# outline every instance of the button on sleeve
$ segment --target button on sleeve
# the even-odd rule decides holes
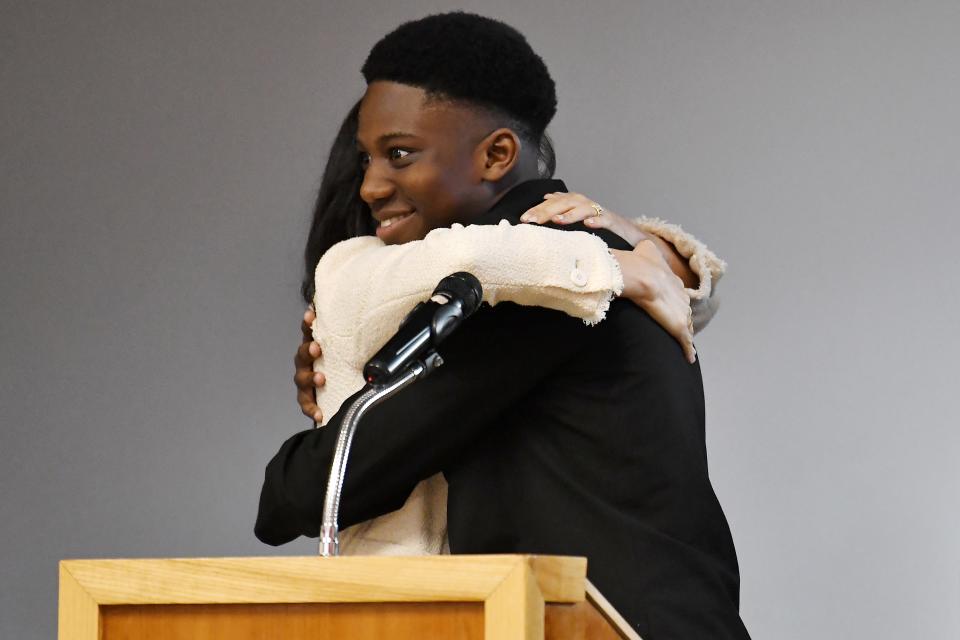
[[[578,287],[582,287],[586,285],[588,281],[587,275],[576,265],[570,272],[570,278],[573,283]]]

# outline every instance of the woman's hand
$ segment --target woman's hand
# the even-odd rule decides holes
[[[643,240],[632,251],[610,250],[620,265],[624,281],[624,287],[621,297],[629,299],[647,312],[654,320],[668,331],[680,344],[686,357],[691,364],[696,361],[696,351],[693,345],[693,325],[689,294],[685,290],[682,280],[672,272],[656,245],[650,240]]]
[[[531,208],[521,216],[521,221],[539,224],[550,222],[563,225],[582,221],[587,227],[608,229],[628,242],[632,247],[649,237],[628,219],[602,207],[599,216],[595,207],[597,203],[581,194],[559,192],[544,195],[544,202]]]
[[[294,361],[295,367],[294,379],[298,390],[297,395],[297,400],[303,413],[317,424],[322,423],[323,416],[316,402],[315,390],[325,384],[325,376],[321,373],[315,373],[313,369],[314,362],[321,354],[320,345],[312,339],[312,325],[315,319],[315,313],[312,308],[306,311],[303,317],[302,328],[302,342],[297,350]]]
[[[624,289],[621,296],[629,299],[642,308],[680,343],[689,362],[695,362],[696,352],[693,346],[692,312],[689,294],[685,291],[684,286],[696,287],[698,279],[672,245],[655,236],[648,236],[630,220],[602,207],[597,211],[598,204],[580,193],[560,193],[545,194],[544,202],[531,208],[521,216],[521,221],[539,224],[549,222],[564,225],[582,221],[587,227],[608,229],[636,248],[632,251],[611,250],[620,265],[624,280]]]

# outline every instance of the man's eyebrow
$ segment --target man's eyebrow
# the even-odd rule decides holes
[[[398,131],[394,131],[380,136],[377,140],[377,144],[380,145],[387,143],[396,138],[413,138],[417,137],[415,134]],[[363,148],[363,143],[358,137],[354,139],[358,148]]]
[[[384,143],[396,138],[405,138],[418,137],[413,134],[399,131],[395,131],[383,135],[378,138],[378,143]]]

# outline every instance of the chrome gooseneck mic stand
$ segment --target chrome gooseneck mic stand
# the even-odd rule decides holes
[[[329,475],[324,503],[323,517],[320,530],[319,555],[326,557],[339,555],[339,542],[338,519],[341,495],[348,458],[353,437],[360,420],[372,408],[417,381],[424,378],[444,363],[437,351],[431,351],[423,360],[415,362],[394,380],[381,385],[369,387],[352,403],[342,420]]]

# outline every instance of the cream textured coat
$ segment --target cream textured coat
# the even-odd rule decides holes
[[[374,236],[354,238],[335,245],[321,259],[316,270],[314,337],[323,350],[314,368],[325,373],[327,382],[317,393],[318,404],[326,421],[338,411],[343,401],[363,387],[362,366],[397,329],[402,319],[417,303],[427,299],[440,279],[456,271],[470,271],[483,283],[483,300],[492,305],[504,301],[559,310],[593,325],[603,319],[612,298],[620,293],[623,285],[619,266],[603,241],[590,233],[553,230],[533,225],[512,226],[504,220],[498,225],[455,226],[431,231],[423,241],[387,246]],[[340,547],[344,554],[387,555],[416,555],[446,552],[446,483],[440,473],[420,483],[400,510],[343,530]],[[700,276],[700,289],[688,290],[694,302],[694,325],[701,329],[717,309],[711,298],[714,283],[723,273],[726,265],[701,243],[678,227],[655,219],[639,219],[638,226],[673,243],[680,254],[689,259],[692,270]]]

